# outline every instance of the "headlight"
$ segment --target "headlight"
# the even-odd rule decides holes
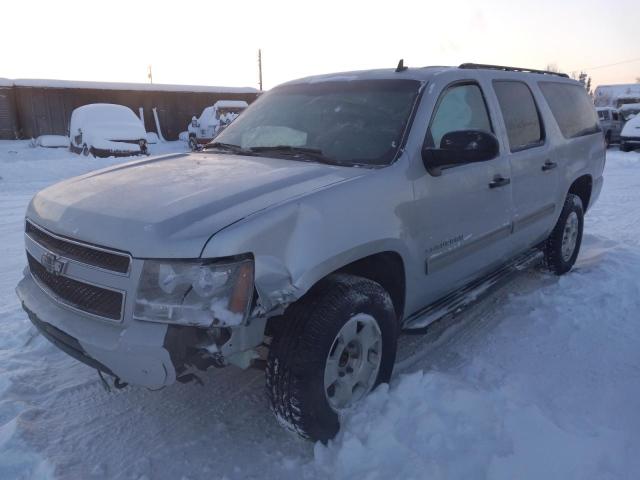
[[[252,299],[254,267],[251,259],[228,262],[184,261],[161,261],[145,260],[138,288],[133,317],[138,320],[204,327],[215,326],[236,326],[242,324],[247,317]]]

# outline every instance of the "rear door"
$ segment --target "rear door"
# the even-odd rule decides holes
[[[554,152],[546,138],[544,126],[537,102],[529,85],[523,81],[507,79],[493,80],[493,88],[501,114],[501,121],[503,125],[503,142],[511,169],[512,192],[514,213],[513,218],[513,242],[516,250],[523,250],[545,239],[554,223],[560,182],[558,164],[558,159],[554,157]]]

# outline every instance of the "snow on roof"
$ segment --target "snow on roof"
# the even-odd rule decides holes
[[[11,80],[5,79],[13,85],[24,87],[63,88],[88,89],[115,90],[154,91],[190,92],[211,93],[258,93],[257,89],[249,87],[234,87],[212,86],[188,85],[153,84],[135,83],[125,83],[82,81],[57,80],[45,79],[19,79]]]
[[[616,99],[625,98],[635,98],[640,96],[640,83],[634,84],[601,85],[596,88],[594,93],[595,97],[595,104],[598,106],[615,106]]]
[[[248,106],[247,102],[240,100],[218,100],[214,105],[214,107],[221,108],[247,108]]]

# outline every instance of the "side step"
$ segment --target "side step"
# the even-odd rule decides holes
[[[443,318],[459,314],[463,310],[503,286],[519,272],[523,271],[541,262],[544,253],[537,249],[533,249],[521,255],[482,278],[471,282],[460,289],[440,299],[406,319],[402,327],[404,331],[423,329],[432,323]]]

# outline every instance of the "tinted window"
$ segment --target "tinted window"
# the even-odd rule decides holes
[[[264,94],[245,111],[218,136],[214,141],[239,146],[244,149],[272,147],[304,148],[317,150],[332,160],[347,165],[351,164],[384,165],[392,162],[398,151],[415,102],[419,92],[420,82],[406,79],[388,80],[366,80],[311,82],[291,84],[278,87]],[[296,160],[294,155],[284,155],[285,158]]]
[[[526,84],[520,82],[508,81],[495,81],[494,87],[505,123],[507,131],[511,151],[520,150],[532,146],[539,145],[542,141],[543,137],[543,133],[536,104],[530,90]]]
[[[619,119],[619,114],[616,112],[612,112],[612,117],[614,121],[618,121]]]
[[[609,111],[605,110],[601,110],[597,112],[600,119],[601,120],[605,120],[603,121],[609,120]]]
[[[440,141],[445,134],[453,131],[474,130],[492,131],[490,119],[482,93],[477,84],[451,86],[442,96],[432,120],[428,136],[428,141],[431,146],[440,147]]]
[[[594,133],[600,131],[595,110],[592,103],[583,87],[579,85],[550,82],[540,82],[540,87],[557,123],[562,133],[565,138],[571,138]]]

